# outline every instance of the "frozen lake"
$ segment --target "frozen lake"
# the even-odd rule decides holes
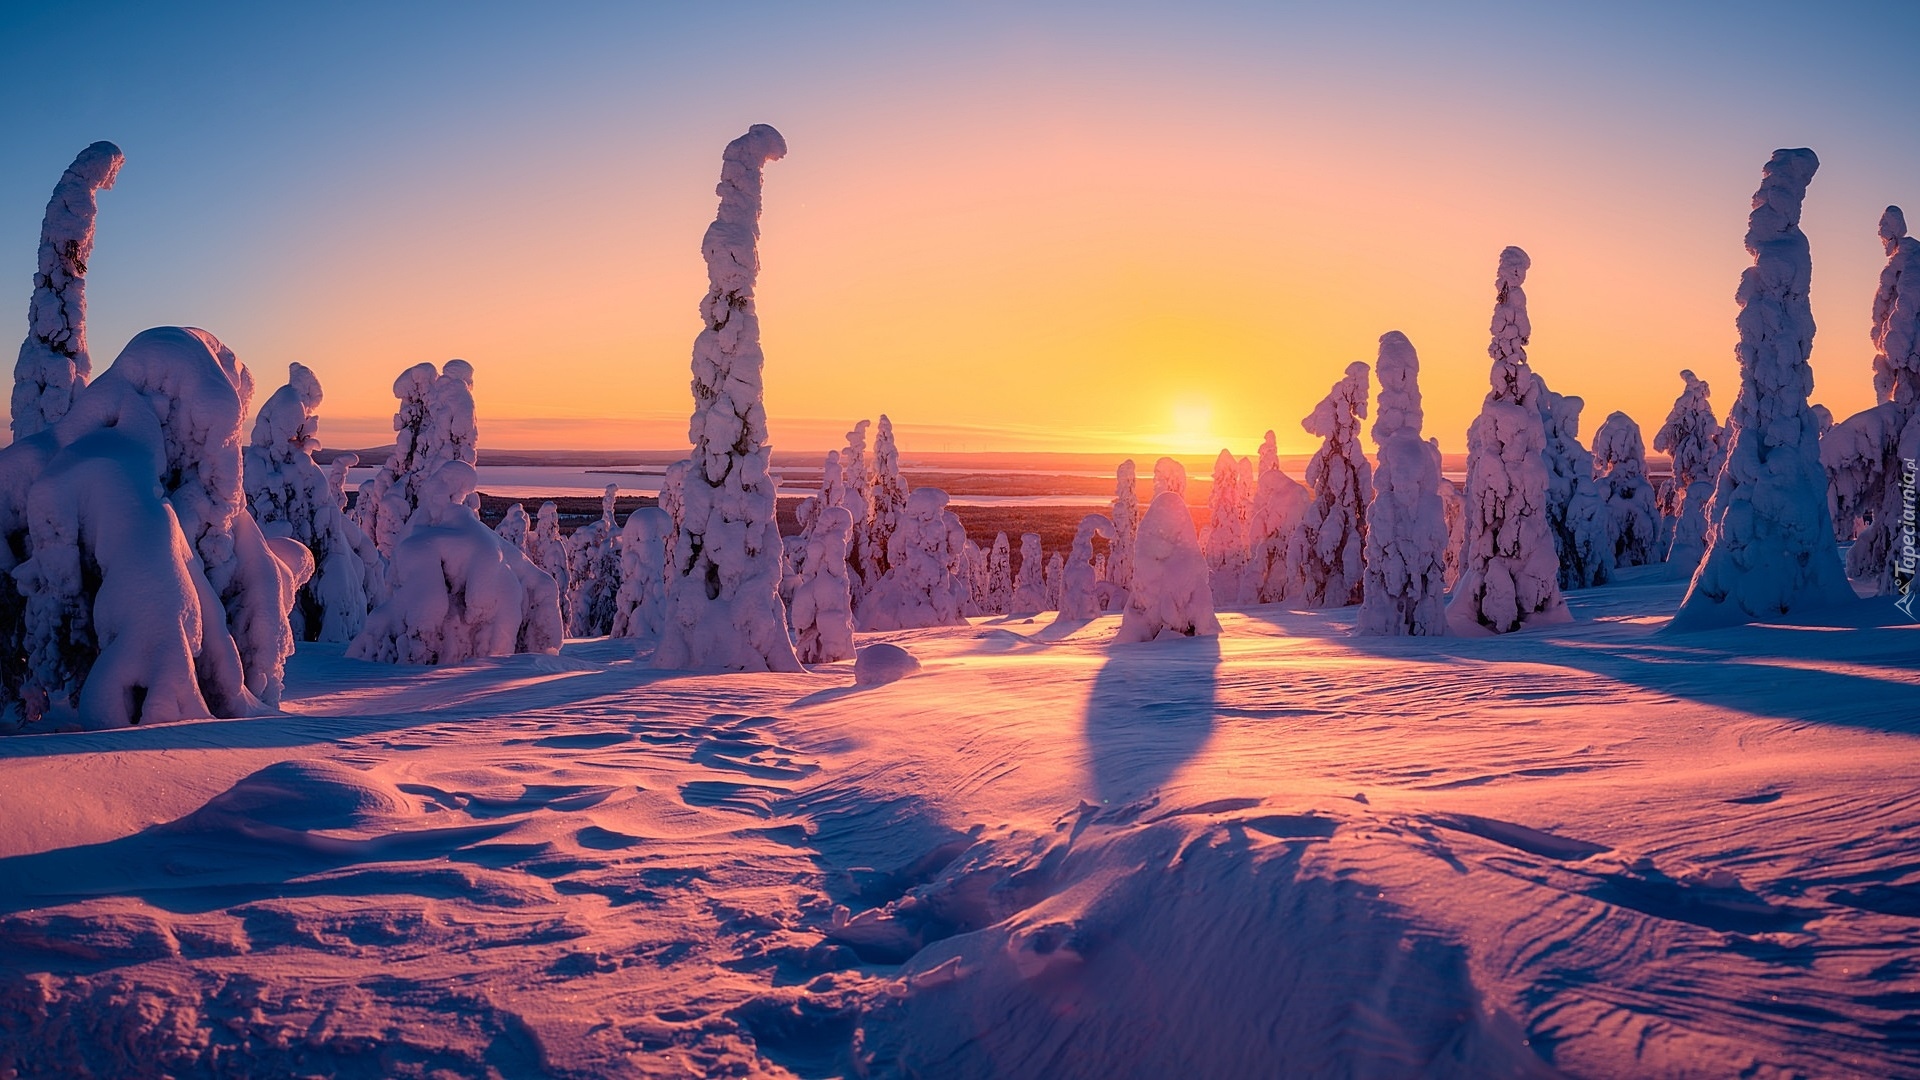
[[[657,497],[663,473],[655,466],[483,466],[478,466],[480,492],[505,498],[534,500],[564,496],[598,496],[609,483],[618,485],[621,494]],[[1062,493],[1035,495],[965,495],[952,497],[951,504],[964,506],[1031,505],[1105,507],[1111,496]],[[777,490],[780,497],[803,498],[817,492],[819,470],[797,470],[795,483],[782,483]],[[376,468],[358,467],[349,470],[349,487],[354,487],[375,475]],[[1024,470],[1007,470],[1006,476],[1022,475]]]

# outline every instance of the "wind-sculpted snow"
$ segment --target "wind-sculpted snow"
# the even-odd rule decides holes
[[[92,374],[86,334],[86,275],[94,245],[98,190],[112,187],[125,158],[115,144],[103,141],[91,144],[77,156],[58,181],[44,213],[29,313],[29,331],[17,357],[11,401],[11,428],[16,441],[42,432],[62,418]]]
[[[1300,532],[1300,602],[1312,607],[1338,607],[1360,602],[1364,583],[1363,556],[1367,526],[1366,504],[1371,468],[1359,442],[1360,423],[1368,413],[1369,367],[1358,361],[1349,364],[1342,378],[1302,423],[1303,428],[1324,441],[1308,463],[1306,482],[1313,495],[1297,527]]]
[[[1745,244],[1755,263],[1743,272],[1737,295],[1741,388],[1728,416],[1726,461],[1718,476],[1710,510],[1706,552],[1673,624],[1675,629],[1693,629],[1779,615],[1794,610],[1853,598],[1840,562],[1826,495],[1827,477],[1820,463],[1817,424],[1808,404],[1813,375],[1808,360],[1815,328],[1808,299],[1812,265],[1807,240],[1799,225],[1803,200],[1819,162],[1811,149],[1777,150],[1764,168],[1750,218]]]
[[[694,448],[679,497],[683,508],[672,547],[667,612],[654,662],[664,668],[799,671],[780,597],[782,546],[775,515],[775,486],[770,474],[759,327],[754,301],[764,165],[785,155],[786,143],[773,127],[756,124],[724,151],[717,214],[702,243],[710,285],[700,309],[705,324],[695,343],[692,360],[694,408],[688,432]]]
[[[1205,558],[1181,492],[1170,490],[1156,495],[1140,521],[1135,548],[1134,580],[1114,643],[1146,642],[1166,638],[1219,635],[1220,627],[1215,614]]]
[[[1431,636],[1445,633],[1445,552],[1449,535],[1439,491],[1441,457],[1437,443],[1422,438],[1423,413],[1418,382],[1419,360],[1412,343],[1397,330],[1381,337],[1376,367],[1380,385],[1374,427],[1378,464],[1372,475],[1371,499],[1365,513],[1365,585],[1356,629],[1362,634]]]
[[[1525,348],[1531,333],[1523,285],[1531,261],[1520,247],[1503,250],[1496,278],[1496,300],[1491,326],[1489,392],[1469,431],[1466,485],[1466,535],[1461,572],[1447,606],[1450,628],[1456,633],[1512,632],[1530,624],[1564,621],[1567,616],[1559,585],[1560,568],[1548,511],[1547,433],[1542,418],[1544,388],[1528,365]]]

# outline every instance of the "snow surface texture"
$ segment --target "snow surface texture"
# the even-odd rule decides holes
[[[384,555],[391,555],[422,499],[421,490],[444,462],[477,463],[477,434],[473,395],[474,371],[465,360],[453,359],[440,370],[425,362],[403,371],[392,388],[401,405],[394,415],[395,449],[377,473],[362,484],[354,508],[355,521]],[[470,508],[479,509],[478,496],[469,498]]]
[[[1356,629],[1362,634],[1431,636],[1445,634],[1445,553],[1448,537],[1446,515],[1439,491],[1441,456],[1437,443],[1422,438],[1423,409],[1418,381],[1419,361],[1413,345],[1401,332],[1391,331],[1380,338],[1376,368],[1380,386],[1372,435],[1377,447],[1377,466],[1372,475],[1372,496],[1365,515],[1365,585]]]
[[[1116,644],[1152,641],[1170,637],[1217,636],[1221,630],[1215,615],[1205,559],[1182,493],[1171,490],[1156,494],[1141,520],[1136,539],[1133,585],[1114,640]]]
[[[1874,347],[1873,371],[1876,405],[1840,423],[1821,438],[1821,459],[1829,477],[1837,536],[1856,541],[1847,553],[1846,572],[1884,595],[1901,591],[1913,578],[1913,567],[1904,564],[1901,555],[1913,528],[1902,480],[1903,459],[1913,459],[1912,444],[1920,444],[1920,274],[1920,241],[1908,236],[1901,208],[1889,205],[1880,221],[1879,234],[1888,257],[1875,298],[1871,334]]]
[[[825,664],[854,657],[854,628],[847,552],[853,531],[853,515],[843,506],[826,506],[817,510],[805,535],[807,549],[790,608],[797,656],[804,664]]]
[[[373,581],[384,578],[383,567],[369,568],[361,553],[378,560],[378,553],[342,510],[328,476],[314,461],[311,453],[319,448],[317,408],[323,397],[319,381],[305,365],[291,363],[288,383],[269,397],[256,418],[250,444],[243,452],[244,484],[248,508],[266,536],[286,536],[306,547],[314,567],[311,577],[300,588],[290,615],[291,627],[298,640],[348,642],[360,632],[371,604],[368,588]]]
[[[664,623],[667,575],[666,547],[674,532],[671,516],[658,506],[636,508],[628,517],[623,527],[619,547],[621,574],[611,634],[616,637],[640,637],[657,638]]]
[[[1616,568],[1646,565],[1659,561],[1657,546],[1659,535],[1653,490],[1645,475],[1645,446],[1638,425],[1624,412],[1612,412],[1596,431],[1592,451],[1596,483],[1603,492],[1608,514],[1612,561]]]
[[[1508,633],[1535,622],[1560,622],[1568,618],[1558,584],[1559,566],[1547,513],[1546,434],[1536,396],[1544,391],[1526,362],[1525,346],[1531,333],[1523,287],[1530,260],[1520,247],[1507,247],[1502,253],[1496,279],[1496,301],[1491,326],[1490,391],[1469,431],[1466,485],[1467,532],[1462,571],[1447,607],[1451,631]]]
[[[91,144],[76,157],[55,186],[44,216],[29,311],[29,331],[17,357],[11,401],[11,429],[16,440],[42,432],[63,417],[92,374],[86,336],[85,276],[94,245],[98,190],[111,188],[125,158],[117,146],[104,141]]]
[[[1816,421],[1807,403],[1813,376],[1808,360],[1815,328],[1807,298],[1812,268],[1806,235],[1798,227],[1806,189],[1819,165],[1813,151],[1804,149],[1777,150],[1765,167],[1749,219],[1746,246],[1755,261],[1743,274],[1737,294],[1741,387],[1727,419],[1727,457],[1710,504],[1706,551],[1672,627],[1685,630],[1780,615],[1800,608],[1852,599],[1838,553],[1826,495],[1827,479],[1820,462]]]
[[[1559,563],[1558,580],[1561,589],[1581,589],[1605,584],[1612,579],[1614,566],[1613,532],[1605,488],[1594,476],[1594,455],[1578,439],[1584,400],[1578,396],[1557,394],[1536,372],[1537,397],[1546,443],[1544,458],[1547,469],[1547,515]]]
[[[1307,485],[1314,495],[1297,527],[1301,531],[1300,602],[1310,607],[1338,607],[1360,602],[1364,582],[1363,559],[1366,529],[1365,505],[1370,483],[1370,466],[1359,440],[1360,422],[1368,412],[1369,368],[1364,362],[1355,361],[1301,425],[1311,434],[1323,437],[1322,445],[1308,462]]]
[[[1654,450],[1668,454],[1672,462],[1671,537],[1665,554],[1673,576],[1690,578],[1705,550],[1706,510],[1721,461],[1723,431],[1711,408],[1709,385],[1689,370],[1680,371],[1683,387],[1664,424],[1654,435]]]
[[[568,569],[567,601],[563,606],[567,614],[568,634],[578,637],[602,636],[612,632],[621,580],[621,555],[617,545],[618,531],[614,516],[614,503],[618,488],[610,483],[604,490],[601,518],[577,529],[567,538],[566,557]]]
[[[390,597],[371,612],[364,629],[346,651],[349,657],[385,663],[435,666],[523,652],[556,654],[563,639],[557,588],[552,578],[532,564],[519,549],[486,527],[467,503],[477,484],[477,471],[464,460],[444,461],[434,474],[415,486],[419,503],[404,535],[396,545],[389,570]]]
[[[1210,521],[1204,544],[1209,568],[1211,588],[1217,605],[1239,604],[1250,587],[1248,579],[1251,554],[1250,536],[1253,489],[1256,482],[1251,463],[1234,457],[1229,450],[1222,449],[1216,459],[1209,501]]]
[[[673,546],[666,621],[654,659],[663,668],[799,671],[780,597],[782,546],[775,515],[775,487],[769,474],[760,335],[754,300],[764,165],[785,155],[786,143],[773,127],[756,124],[724,151],[717,214],[701,245],[711,284],[700,309],[705,325],[695,343],[692,360],[694,407],[688,435],[694,447],[684,482],[682,520]]]
[[[969,597],[969,585],[956,574],[961,561],[955,552],[957,543],[964,542],[964,531],[959,529],[957,518],[946,509],[949,496],[938,488],[918,488],[910,493],[889,541],[888,571],[868,595],[867,603],[857,613],[861,630],[876,631],[955,625],[965,622],[963,610]]]
[[[1044,565],[1040,535],[1032,533],[1024,533],[1021,538],[1020,551],[1020,562],[1009,606],[1009,614],[1027,616],[1052,609],[1047,600],[1044,576]]]

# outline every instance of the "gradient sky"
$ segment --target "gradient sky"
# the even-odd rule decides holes
[[[142,327],[179,323],[212,329],[254,370],[262,401],[295,359],[315,368],[326,389],[321,436],[331,446],[387,442],[393,376],[420,360],[474,363],[483,447],[623,448],[684,446],[689,357],[706,277],[699,257],[724,144],[758,121],[780,128],[791,153],[768,169],[759,292],[772,442],[783,450],[827,448],[854,419],[890,412],[909,450],[1253,451],[1268,427],[1289,452],[1315,445],[1297,424],[1352,359],[1373,360],[1379,334],[1398,328],[1421,350],[1428,432],[1455,453],[1486,389],[1486,340],[1496,254],[1509,243],[1530,251],[1534,365],[1557,390],[1586,398],[1585,434],[1616,408],[1655,430],[1689,367],[1711,382],[1722,415],[1737,392],[1732,303],[1749,198],[1774,147],[1811,145],[1823,159],[1804,221],[1815,255],[1816,398],[1842,417],[1871,403],[1869,310],[1882,257],[1874,227],[1888,202],[1920,208],[1920,150],[1901,107],[1920,5],[1455,5],[1101,4],[604,5],[460,4],[8,4],[0,14],[0,266],[13,265],[15,333],[23,334],[38,227],[52,183],[87,142],[111,138],[128,156],[116,189],[104,193],[89,295],[96,370]]]

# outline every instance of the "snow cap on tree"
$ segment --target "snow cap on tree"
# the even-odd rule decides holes
[[[1448,536],[1444,507],[1439,496],[1440,456],[1437,444],[1421,438],[1423,414],[1418,380],[1418,356],[1410,341],[1396,330],[1381,337],[1376,367],[1381,384],[1372,434],[1377,446],[1378,467],[1372,475],[1371,501],[1366,511],[1365,580],[1357,630],[1364,635],[1441,635],[1447,633],[1444,600],[1445,550]]]
[[[112,187],[125,158],[115,144],[101,140],[84,149],[67,168],[56,185],[44,215],[29,315],[29,332],[18,354],[11,400],[11,428],[16,440],[37,434],[63,418],[92,373],[86,335],[85,277],[94,246],[98,191]]]
[[[1744,271],[1736,295],[1741,387],[1727,418],[1727,459],[1717,478],[1705,553],[1671,627],[1682,630],[1764,618],[1854,597],[1840,561],[1826,496],[1827,478],[1820,464],[1817,425],[1808,403],[1813,377],[1808,360],[1815,329],[1808,297],[1812,267],[1807,240],[1799,225],[1806,189],[1819,164],[1810,149],[1777,150],[1763,170],[1761,186],[1754,197],[1745,244],[1755,263]]]
[[[694,409],[688,431],[693,448],[681,495],[684,515],[671,552],[668,613],[654,661],[657,667],[761,671],[799,671],[778,589],[782,575],[782,546],[775,515],[775,486],[769,472],[760,336],[754,301],[764,165],[785,155],[786,143],[773,127],[757,124],[724,150],[717,214],[702,243],[710,284],[700,307],[704,325],[695,342],[692,359]]]

